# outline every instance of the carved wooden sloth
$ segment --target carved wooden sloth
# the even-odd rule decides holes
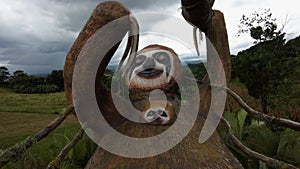
[[[137,55],[132,65],[129,65],[125,73],[125,80],[130,89],[140,89],[149,90],[158,89],[162,89],[168,86],[172,79],[173,78],[179,79],[181,76],[180,61],[178,55],[170,48],[164,46],[158,45],[150,45],[137,52]]]
[[[115,155],[108,152],[99,147],[85,168],[129,168],[127,169],[136,168],[212,168],[242,168],[240,164],[221,141],[217,133],[214,133],[212,137],[204,144],[199,144],[198,141],[199,131],[205,120],[200,116],[194,127],[186,138],[178,145],[169,151],[157,156],[144,159],[140,159],[126,158]],[[72,106],[72,84],[73,70],[78,56],[82,48],[91,36],[100,28],[111,21],[126,16],[130,15],[130,11],[120,3],[111,1],[102,3],[93,11],[92,15],[79,35],[67,56],[64,69],[64,74],[66,93],[68,104]],[[127,121],[119,114],[112,101],[111,94],[99,80],[104,73],[106,66],[117,49],[119,45],[119,43],[107,52],[103,60],[98,69],[96,81],[96,94],[99,107],[109,123],[121,130],[125,130],[129,133],[137,134],[138,133],[145,133],[148,131],[159,131],[163,130],[168,126],[160,125],[143,125],[136,128],[132,128],[132,123]],[[123,32],[119,34],[121,38],[125,36],[127,31],[132,31],[132,20],[128,18],[128,26],[122,29]],[[129,43],[132,47],[132,53],[136,52],[137,48],[134,47],[139,39],[129,38]],[[143,72],[139,74],[143,77],[147,77],[149,74],[158,75],[160,71],[156,70],[148,70],[151,72]],[[201,97],[207,97],[208,86],[198,86],[205,93],[201,93]],[[216,21],[224,23],[222,14],[215,13],[218,18]],[[205,111],[206,107],[205,103],[202,103],[202,108],[199,109]],[[146,106],[144,106],[144,111],[149,113],[150,109]],[[165,110],[169,110],[170,107],[166,107]],[[131,87],[135,88],[137,83]],[[161,107],[159,104],[155,107]],[[131,63],[129,57],[129,65]],[[162,117],[165,113],[161,113]]]

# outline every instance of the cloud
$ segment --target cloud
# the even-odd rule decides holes
[[[21,69],[28,73],[38,73],[49,72],[53,69],[62,69],[65,57],[68,51],[93,10],[98,4],[105,1],[97,0],[89,0],[87,1],[77,0],[0,0],[0,66],[4,65],[10,68],[10,71]],[[251,13],[255,10],[260,11],[265,8],[269,8],[280,21],[287,15],[292,19],[286,27],[286,33],[294,33],[289,38],[299,35],[299,11],[295,7],[298,1],[292,0],[287,3],[269,0],[264,1],[258,0],[249,1],[233,0],[231,1],[216,1],[214,8],[219,9],[224,13],[228,32],[230,46],[232,53],[236,53],[252,44],[252,39],[244,37],[234,38],[237,31],[237,25],[242,14],[246,14]],[[180,15],[180,1],[168,0],[119,0],[134,13],[143,12],[160,12],[177,16],[182,19]],[[169,31],[174,33],[178,32],[176,22],[169,18],[150,18],[146,19],[140,19],[146,21],[141,24],[141,30],[146,32],[152,30],[161,31]],[[140,48],[152,42],[154,37],[148,36],[142,38]],[[178,53],[183,53],[179,46],[174,46],[167,40],[160,40],[160,42],[179,51]],[[181,31],[177,36],[181,37],[185,36],[190,39],[191,35],[190,30],[186,31]],[[187,23],[186,25],[187,30],[191,28]]]
[[[122,0],[119,2],[121,2],[126,6],[132,10],[145,11],[159,11],[168,10],[172,5],[176,5],[179,6],[179,1],[169,0],[149,0]]]
[[[42,0],[44,1],[36,0],[1,0],[0,5],[0,18],[1,22],[0,37],[0,64],[10,67],[12,71],[17,69],[21,69],[29,73],[40,73],[35,71],[43,71],[47,70],[48,72],[56,68],[61,69],[66,55],[72,44],[93,10],[101,1],[63,0]],[[166,10],[170,5],[179,3],[171,0],[159,1],[158,0],[150,1],[122,0],[121,2],[131,10],[134,11],[143,11],[147,10],[156,11]]]
[[[18,0],[14,1],[5,0],[0,2],[0,17],[1,21],[0,38],[0,63],[7,65],[12,70],[21,69],[28,73],[32,74],[49,72],[54,69],[62,69],[65,57],[70,47],[88,16],[90,12],[89,8],[93,8],[90,3],[85,3],[82,8],[80,1],[72,1],[72,3],[65,1],[52,1],[54,0],[41,1],[37,0],[27,1]]]

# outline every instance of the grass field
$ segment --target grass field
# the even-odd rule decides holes
[[[15,93],[8,89],[2,88],[0,88],[0,112],[11,112],[30,113],[51,114],[59,113],[60,112],[65,108],[66,108],[66,102],[64,92],[45,94],[19,94]]]
[[[36,132],[43,128],[53,120],[55,119],[57,115],[46,114],[26,113],[14,113],[0,112],[1,119],[0,122],[0,149],[4,149],[9,147],[20,141],[19,138],[25,138],[22,136],[27,136]],[[67,127],[74,124],[78,124],[76,119],[74,115],[70,115],[66,120],[61,127]]]
[[[0,125],[0,152],[24,140],[29,136],[34,134],[46,126],[57,117],[57,113],[62,112],[66,107],[66,102],[64,92],[47,94],[17,94],[8,89],[0,88],[0,118],[1,116]],[[33,147],[19,160],[15,162],[11,162],[4,168],[8,169],[31,168],[46,168],[49,162],[57,156],[59,152],[76,134],[80,127],[79,123],[74,115],[69,115],[64,123],[46,138]],[[76,164],[68,163],[65,168],[76,168]],[[74,155],[69,158],[74,158]]]

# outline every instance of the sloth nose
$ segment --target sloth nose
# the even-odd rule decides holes
[[[158,110],[158,115],[159,117],[168,118],[168,114],[164,111],[160,110]]]
[[[153,69],[155,66],[155,62],[153,58],[147,58],[144,64],[143,63],[143,68],[146,69]]]

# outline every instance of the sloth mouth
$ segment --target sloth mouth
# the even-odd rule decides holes
[[[155,78],[161,75],[162,73],[163,75],[163,70],[152,68],[148,68],[150,69],[145,69],[137,74],[137,75],[141,77],[150,79]]]

